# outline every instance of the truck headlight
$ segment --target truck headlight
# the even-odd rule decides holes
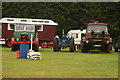
[[[89,43],[89,41],[86,41],[86,43]]]
[[[109,44],[109,41],[107,41],[107,44]]]
[[[83,41],[85,38],[86,37],[82,37]]]

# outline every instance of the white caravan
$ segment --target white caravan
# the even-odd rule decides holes
[[[81,41],[81,35],[82,33],[86,33],[86,30],[81,31],[80,29],[78,30],[71,30],[66,34],[71,36],[75,39],[74,40],[75,45],[80,45]]]

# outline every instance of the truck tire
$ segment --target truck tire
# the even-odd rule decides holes
[[[9,41],[6,41],[6,47],[10,47],[8,48],[12,47],[11,40],[7,40]]]
[[[58,39],[54,38],[53,43],[54,41],[53,48],[54,52],[56,52],[60,51],[60,47],[58,47]]]
[[[112,45],[110,44],[106,46],[106,53],[110,53],[112,50]]]
[[[119,49],[115,48],[115,52],[118,52],[118,50]]]
[[[105,45],[103,46],[102,47],[101,52],[106,52],[106,45]]]
[[[69,44],[70,52],[74,52],[75,50],[74,38],[71,38],[69,42]]]
[[[84,53],[88,53],[89,51],[88,46],[85,44],[81,46],[81,52]]]
[[[39,45],[34,44],[33,46],[33,50],[36,52],[40,51],[39,50]]]
[[[102,49],[101,52],[106,52],[105,49]]]
[[[17,50],[17,45],[15,44],[13,44],[11,48],[12,51],[17,51],[18,49]]]

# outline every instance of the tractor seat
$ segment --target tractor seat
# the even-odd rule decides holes
[[[67,36],[62,36],[61,39],[68,39]]]

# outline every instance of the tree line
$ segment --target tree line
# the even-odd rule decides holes
[[[110,23],[109,27],[109,31],[112,37],[115,38],[117,37],[120,32],[119,15],[120,3],[118,2],[98,2],[100,3],[92,2],[3,2],[2,5],[2,17],[10,17],[14,18],[18,17],[20,18],[24,18],[43,19],[50,19],[58,23],[59,24],[56,31],[57,34],[61,34],[62,33],[62,29],[65,29],[65,33],[72,29],[80,29],[80,28],[83,24],[84,23],[92,22],[96,20],[103,23]]]

